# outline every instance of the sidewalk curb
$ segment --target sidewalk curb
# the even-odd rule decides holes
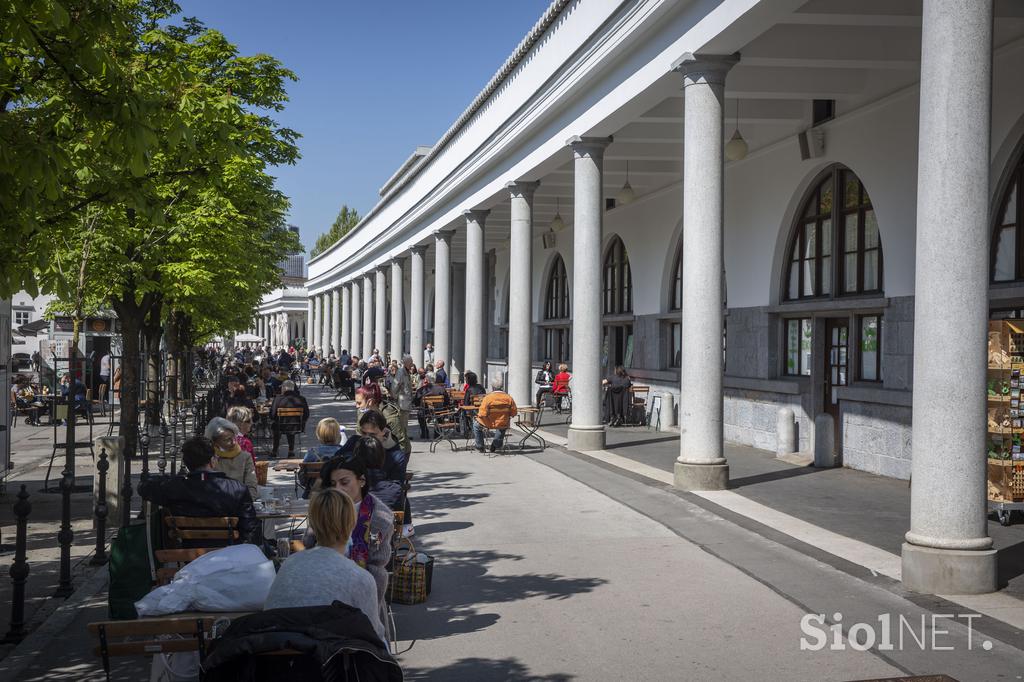
[[[17,680],[27,667],[35,661],[37,655],[68,627],[77,615],[80,606],[106,587],[108,579],[108,567],[104,565],[98,567],[64,603],[59,606],[30,634],[11,651],[0,663],[0,679]]]

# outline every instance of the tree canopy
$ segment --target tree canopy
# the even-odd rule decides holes
[[[325,251],[340,239],[358,224],[361,218],[356,210],[350,208],[343,204],[332,226],[329,231],[320,235],[317,239],[309,255],[313,257]]]

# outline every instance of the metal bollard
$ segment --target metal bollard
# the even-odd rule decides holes
[[[138,440],[142,458],[142,468],[140,476],[140,480],[145,480],[149,475],[149,450],[150,438],[147,431],[140,435]]]
[[[59,572],[59,584],[53,596],[60,597],[69,597],[74,591],[71,574],[71,547],[73,543],[74,533],[71,525],[70,510],[70,498],[74,488],[74,477],[70,468],[64,468],[60,485],[62,497],[62,513],[61,526],[57,536],[60,547]]]
[[[157,461],[158,470],[161,475],[165,474],[166,464],[166,456],[167,438],[169,434],[169,430],[167,424],[162,420],[160,428],[161,443],[160,448],[160,452]],[[172,413],[172,422],[174,418]]]
[[[16,519],[16,544],[14,560],[9,570],[12,583],[11,617],[9,630],[3,639],[3,643],[19,643],[25,636],[24,620],[25,586],[30,570],[26,557],[27,519],[31,509],[26,485],[22,484],[13,508]]]
[[[96,547],[94,555],[89,564],[97,566],[107,564],[107,559],[105,546],[106,542],[106,523],[108,514],[106,477],[109,467],[108,457],[105,449],[101,449],[97,463],[98,479],[98,494],[95,508],[96,526]]]

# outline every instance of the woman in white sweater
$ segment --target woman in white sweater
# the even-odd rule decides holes
[[[276,576],[263,609],[331,605],[335,600],[356,608],[365,614],[384,644],[387,640],[379,609],[376,585],[370,574],[345,555],[356,520],[356,510],[351,498],[339,490],[331,488],[316,492],[310,501],[308,521],[318,540],[317,546],[294,554],[286,559]]]

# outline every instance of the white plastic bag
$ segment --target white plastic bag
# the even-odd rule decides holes
[[[200,556],[177,572],[170,584],[155,589],[134,604],[140,617],[155,616],[192,610],[214,612],[261,610],[275,576],[274,566],[255,545],[245,544],[225,547]]]

